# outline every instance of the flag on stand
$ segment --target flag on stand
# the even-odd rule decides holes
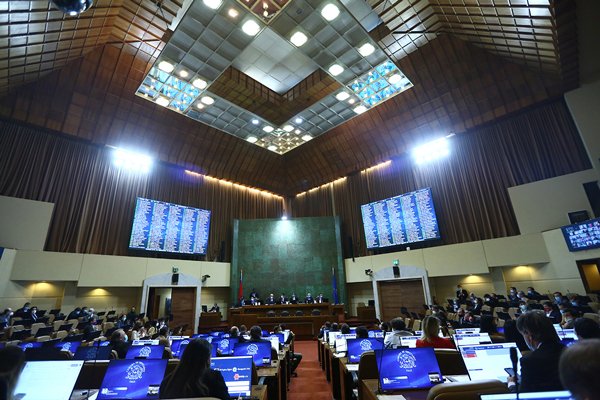
[[[241,299],[243,296],[243,269],[241,269],[240,272],[240,277],[238,293],[238,299]]]
[[[332,286],[333,302],[334,304],[338,304],[339,302],[337,284],[337,282],[335,274],[335,269],[336,268],[332,267]]]

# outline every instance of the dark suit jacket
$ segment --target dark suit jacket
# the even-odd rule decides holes
[[[276,303],[275,300],[275,298],[268,297],[265,301],[266,306],[267,305],[271,305]]]
[[[564,390],[560,382],[558,370],[559,359],[564,347],[561,343],[551,344],[546,344],[542,343],[539,348],[532,352],[523,356],[520,361],[521,363],[521,381],[520,392],[526,392]]]
[[[552,310],[549,316],[548,315],[546,316],[552,320],[554,324],[559,323],[561,322],[562,318],[560,311],[556,310]]]
[[[166,383],[168,379],[163,380],[160,388],[159,395],[161,399],[169,399],[197,397],[215,397],[224,400],[231,400],[222,374],[218,371],[210,369],[205,372],[202,378],[202,382],[208,389],[208,393],[192,393],[188,394],[181,391],[181,387],[167,387]]]

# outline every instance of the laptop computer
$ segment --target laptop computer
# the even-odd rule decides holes
[[[251,395],[252,365],[252,357],[248,356],[237,357],[222,357],[211,359],[211,368],[220,371],[223,376],[231,398],[236,398],[240,396],[247,397]]]
[[[553,391],[549,392],[539,392],[519,393],[518,399],[529,400],[574,400],[574,398],[569,391]],[[481,395],[480,398],[482,400],[513,400],[517,399],[516,393],[509,393],[505,394],[499,394]]]
[[[455,333],[458,334],[473,334],[480,333],[480,328],[457,328],[459,329],[455,329]]]
[[[472,334],[454,334],[454,341],[457,347],[458,346],[470,345],[483,344],[492,343],[491,339],[488,333],[476,333]]]
[[[233,355],[236,356],[252,356],[254,363],[257,367],[266,366],[270,366],[271,362],[271,343],[266,341],[259,342],[250,342],[238,343],[234,346]]]
[[[160,359],[162,358],[165,347],[164,345],[145,345],[141,346],[131,346],[128,350],[126,354],[126,359],[141,359],[139,358],[148,359]]]
[[[100,346],[102,347],[94,346],[81,346],[76,349],[73,358],[76,360],[83,360],[87,361],[100,360],[109,360],[111,355],[112,347],[110,346]]]
[[[159,340],[157,339],[150,339],[146,340],[133,340],[132,342],[132,346],[136,346],[153,345],[157,345],[159,344]]]
[[[398,390],[415,389],[428,389],[437,384],[443,382],[443,378],[433,348],[404,348],[400,349],[375,350],[376,361],[379,369],[379,380],[382,391],[387,392]]]
[[[98,400],[107,399],[158,399],[160,385],[164,377],[168,360],[164,359],[136,359],[134,360],[111,360],[104,376],[97,398]]]
[[[57,400],[68,400],[70,397],[84,362],[76,360],[67,360],[65,361],[28,361],[20,375],[14,392],[15,398],[32,399]]]
[[[347,339],[347,351],[348,363],[358,363],[362,354],[368,351],[379,350],[383,349],[383,343],[382,339],[368,338],[363,338],[359,339]]]
[[[53,346],[61,351],[70,351],[71,353],[75,353],[77,349],[81,344],[82,342],[78,341],[80,342],[59,342]]]
[[[518,356],[520,360],[521,354],[517,347],[516,343],[499,343],[497,344],[487,344],[462,346],[458,348],[460,352],[471,380],[492,379],[497,379],[503,382],[507,382],[508,375],[504,368],[512,368],[512,363],[510,357],[510,347],[516,347]],[[520,374],[520,362],[518,368],[517,374]]]
[[[416,348],[416,341],[420,339],[422,337],[418,336],[403,336],[401,337],[400,338],[401,343],[400,345],[404,347],[412,348]]]

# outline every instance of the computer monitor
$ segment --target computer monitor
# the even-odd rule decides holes
[[[104,376],[97,398],[98,400],[109,399],[158,399],[160,385],[164,377],[168,360],[164,359],[139,359],[129,360],[111,360]]]
[[[334,349],[335,353],[339,353],[346,352],[347,350],[347,340],[343,334],[335,340]]]
[[[362,354],[368,351],[378,350],[383,349],[383,339],[367,338],[361,338],[359,339],[347,339],[347,355],[349,363],[358,363]]]
[[[214,347],[223,355],[232,355],[233,353],[235,344],[237,344],[239,340],[239,338],[221,338],[223,339],[213,340],[212,345]]]
[[[252,357],[248,356],[243,356],[241,357],[222,357],[211,359],[211,368],[220,371],[225,381],[230,397],[234,398],[239,396],[243,396],[247,397],[251,395],[252,365]]]
[[[578,340],[578,338],[576,334],[574,329],[560,329],[562,330],[557,330],[557,333],[560,339],[567,339]]]
[[[191,339],[175,339],[177,340],[172,340],[171,345],[171,349],[173,357],[178,358],[180,358],[182,353],[185,348],[189,343]]]
[[[257,367],[262,366],[270,366],[271,362],[271,343],[266,341],[259,342],[251,342],[237,343],[234,347],[233,356],[252,356],[254,362]]]
[[[519,360],[521,355],[517,347],[516,343],[499,343],[497,344],[490,344],[463,346],[459,347],[460,352],[471,380],[492,379],[497,379],[505,383],[509,375],[504,368],[512,368],[512,364],[510,356],[510,347],[516,347]],[[520,367],[520,362],[519,364],[517,373],[519,373]]]
[[[384,336],[384,332],[381,330],[369,330],[368,333],[368,337],[371,338],[383,338]]]
[[[380,384],[382,391],[390,391],[412,389],[427,389],[443,381],[443,378],[433,348],[407,348],[397,349],[375,350],[376,361],[378,366]]]
[[[54,347],[62,351],[68,351],[72,353],[75,353],[78,348],[81,344],[81,342],[60,342],[56,344],[55,343]]]
[[[102,347],[94,346],[81,346],[76,349],[74,356],[74,360],[83,360],[87,361],[98,360],[109,360],[111,355],[112,347],[110,346],[100,346]]]
[[[400,345],[404,347],[412,348],[416,348],[416,343],[420,338],[420,336],[401,336],[400,339],[401,343]]]
[[[157,339],[150,339],[146,340],[133,340],[132,342],[132,346],[136,346],[153,345],[157,345],[159,344],[159,340]]]
[[[131,346],[128,350],[126,354],[126,359],[137,359],[141,358],[148,359],[161,359],[163,355],[165,347],[164,345],[145,345],[141,346]]]
[[[574,398],[569,391],[553,391],[549,392],[539,392],[519,393],[518,398],[516,393],[499,394],[495,394],[481,395],[480,398],[482,400],[514,400],[518,399],[529,400],[574,400]]]
[[[284,344],[286,338],[284,333],[272,333],[269,335],[270,337],[277,336],[279,338],[279,342],[280,344]]]
[[[491,343],[491,339],[488,333],[476,333],[472,334],[454,334],[454,341],[457,347],[458,346],[471,345]]]
[[[473,334],[480,333],[480,328],[459,328],[454,330],[456,334]]]
[[[264,338],[270,341],[273,348],[278,349],[279,349],[281,337],[275,334],[272,334]],[[282,338],[282,335],[281,336]]]
[[[331,347],[335,346],[335,343],[336,339],[341,338],[342,336],[341,332],[337,331],[335,332],[329,332],[328,338],[328,342]]]
[[[52,347],[41,347],[37,348],[25,348],[25,361],[43,361],[60,360],[64,360],[65,358],[61,351],[59,349]]]
[[[41,348],[42,346],[42,342],[28,342],[26,343],[19,343],[18,346],[19,347],[24,351],[29,348]]]
[[[27,362],[19,377],[15,391],[15,398],[32,399],[57,400],[68,400],[70,397],[84,362],[77,360],[69,360],[65,361],[31,361]]]

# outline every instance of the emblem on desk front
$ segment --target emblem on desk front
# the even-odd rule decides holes
[[[416,367],[416,359],[414,355],[410,352],[408,351],[402,351],[398,354],[397,359],[397,361],[401,369],[412,369]]]
[[[126,371],[126,375],[125,379],[126,379],[132,383],[133,383],[141,379],[145,371],[145,365],[141,362],[135,362],[128,367]]]

